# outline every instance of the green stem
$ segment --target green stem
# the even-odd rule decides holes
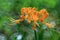
[[[34,30],[35,38],[35,40],[37,40],[37,35],[36,30]]]

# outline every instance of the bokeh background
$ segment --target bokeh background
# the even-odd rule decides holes
[[[43,33],[43,39],[42,36],[41,37],[40,40],[53,40],[53,38],[51,38],[51,35],[54,36],[54,40],[60,40],[60,0],[0,0],[0,40],[34,40],[34,32],[30,29],[28,27],[20,27],[20,29],[18,33],[18,29],[16,28],[17,27],[16,24],[11,21],[13,17],[13,19],[18,19],[21,13],[20,9],[21,10],[21,8],[23,8],[23,7],[32,7],[32,8],[34,7],[37,8],[38,10],[41,10],[41,9],[46,9],[48,12],[49,13],[49,17],[47,18],[48,20],[45,21],[52,23],[54,27],[54,30],[52,29],[53,30],[52,33],[50,33],[49,31],[46,30],[46,31],[44,31],[44,33]],[[42,35],[42,33],[41,34]],[[52,34],[50,35],[50,34]],[[24,36],[24,37],[23,37]],[[23,39],[22,39],[23,38]]]

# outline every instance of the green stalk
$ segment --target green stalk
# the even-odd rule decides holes
[[[36,30],[34,30],[35,38],[35,40],[37,40],[37,35]]]

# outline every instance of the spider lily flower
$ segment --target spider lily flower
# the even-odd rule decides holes
[[[20,23],[20,18],[19,20],[15,20],[15,21],[17,24]]]
[[[43,24],[45,24],[48,28],[52,28],[53,25],[49,23],[43,22]]]
[[[41,9],[43,10],[40,10],[39,14],[43,16],[40,18],[40,21],[43,22],[46,17],[47,19],[48,15],[48,11],[47,13],[46,9]]]
[[[21,21],[24,21],[25,17],[24,15],[21,15],[20,18]]]
[[[15,21],[17,22],[15,23],[19,23],[20,21],[24,21],[26,18],[29,24],[30,23],[33,21],[34,24],[33,25],[32,29],[35,30],[36,28],[36,24],[37,26],[36,22],[39,21],[46,25],[47,26],[49,27],[47,28],[51,28],[52,25],[48,23],[44,22],[44,18],[45,20],[48,16],[48,11],[47,13],[46,9],[43,9],[39,11],[38,12],[36,8],[32,8],[31,7],[27,8],[22,8],[21,11],[20,19]],[[40,18],[40,16],[41,16],[41,17]],[[39,25],[38,24],[38,26],[39,26]]]

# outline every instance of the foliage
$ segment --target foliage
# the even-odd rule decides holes
[[[21,34],[22,35],[22,40],[36,40],[36,39],[33,38],[36,36],[37,37],[37,40],[60,40],[60,31],[59,31],[60,29],[59,28],[60,28],[60,0],[0,0],[0,33],[4,34],[6,36],[7,40],[10,40],[11,39],[11,40],[16,40],[17,37],[16,35],[18,35]],[[30,24],[27,23],[27,21],[22,22],[22,24],[16,24],[16,23],[14,23],[14,21],[15,19],[19,19],[19,17],[21,15],[21,8],[26,7],[28,8],[28,7],[32,7],[32,8],[34,7],[38,9],[38,11],[42,9],[46,9],[49,12],[49,17],[48,18],[44,20],[45,22],[51,22],[51,21],[54,21],[55,22],[55,27],[50,29],[49,28],[46,28],[46,26],[40,23],[38,23],[40,27],[42,26],[42,28],[39,28],[37,27],[37,30],[36,31],[34,31],[31,29],[31,26],[33,25],[33,23]],[[19,26],[24,24],[24,26]],[[14,33],[19,33],[14,35]],[[25,25],[27,25],[25,26]],[[28,26],[26,27],[26,26]],[[36,33],[34,34],[34,33]],[[11,37],[12,36],[12,37]],[[16,37],[15,37],[16,36]]]

